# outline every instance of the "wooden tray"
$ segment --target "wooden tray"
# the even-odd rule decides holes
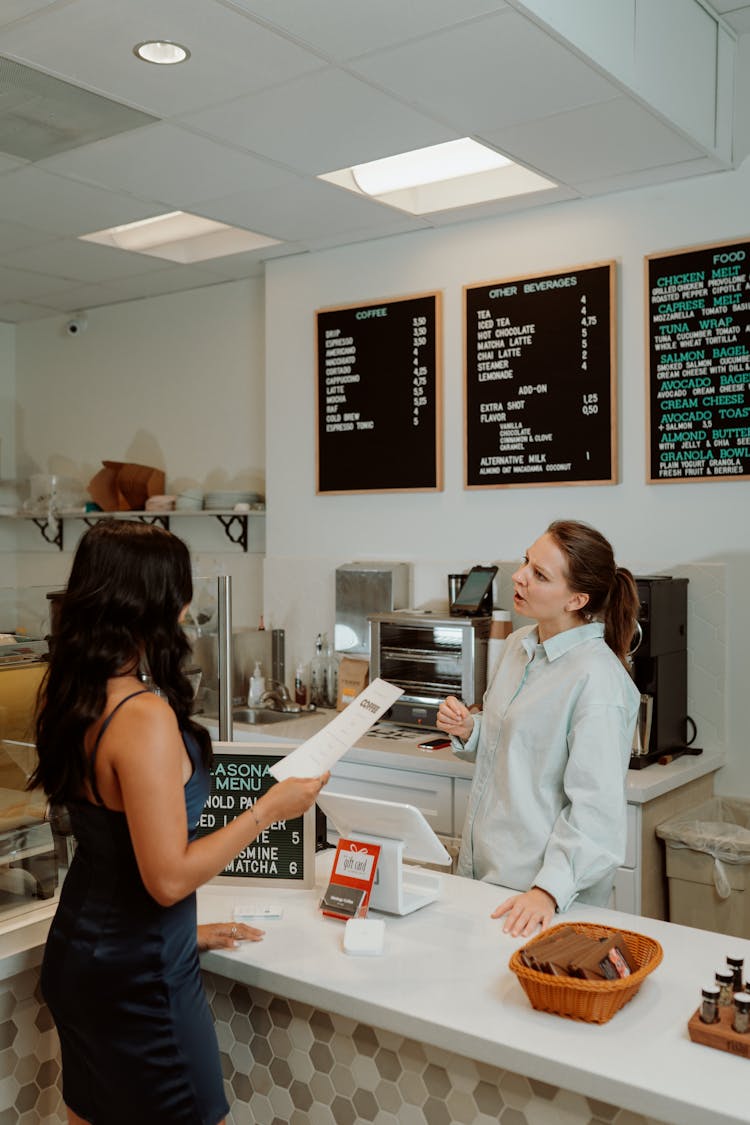
[[[701,1021],[699,1014],[700,1008],[696,1010],[688,1023],[688,1029],[690,1037],[695,1042],[743,1057],[750,1058],[750,1031],[743,1033],[737,1033],[732,1026],[734,1010],[733,1006],[719,1006],[719,1021],[709,1025]]]

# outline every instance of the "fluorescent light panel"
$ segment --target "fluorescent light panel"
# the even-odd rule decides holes
[[[186,264],[277,245],[279,241],[262,235],[184,212],[174,212],[80,236],[82,240]]]
[[[455,140],[321,175],[321,179],[413,214],[424,214],[554,188],[555,183],[517,164],[502,154],[469,138]]]

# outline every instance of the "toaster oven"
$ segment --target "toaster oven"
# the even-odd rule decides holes
[[[480,703],[486,686],[487,650],[491,617],[440,617],[429,613],[410,611],[373,614],[368,618],[370,626],[371,677],[380,677],[402,688],[404,693],[383,717],[406,725],[435,728],[438,705],[449,694],[457,696],[468,706]]]

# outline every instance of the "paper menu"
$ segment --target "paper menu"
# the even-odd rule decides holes
[[[289,777],[317,777],[331,768],[344,754],[392,705],[403,694],[403,690],[380,678],[376,679],[324,728],[270,768],[271,774],[279,781]]]

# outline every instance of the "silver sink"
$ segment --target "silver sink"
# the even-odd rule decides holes
[[[232,713],[234,722],[250,724],[268,724],[282,722],[298,718],[306,712],[286,712],[268,708],[235,708]]]

